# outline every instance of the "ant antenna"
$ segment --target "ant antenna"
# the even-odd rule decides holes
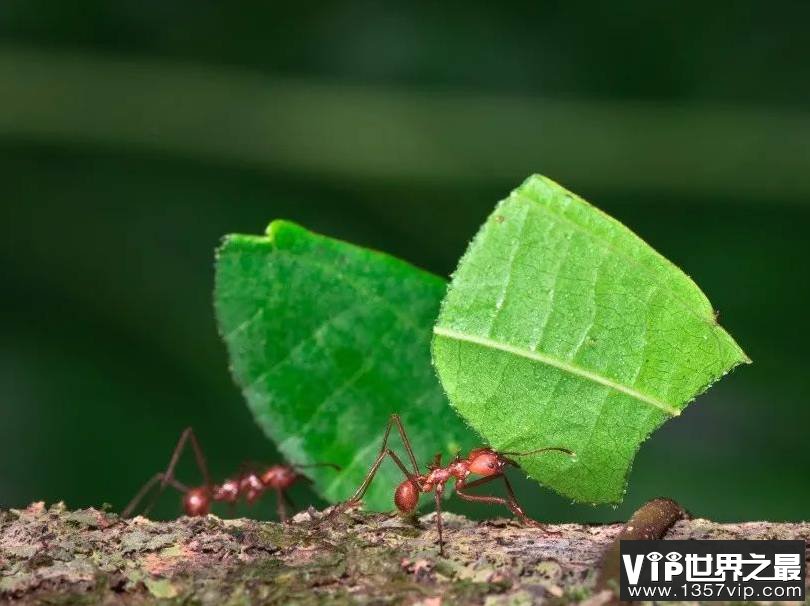
[[[510,465],[520,469],[520,464],[508,457],[510,456],[522,457],[547,452],[562,452],[572,457],[576,457],[576,453],[569,449],[561,447],[547,447],[525,452],[498,452]]]
[[[342,467],[338,465],[333,463],[321,462],[317,462],[315,463],[299,465],[294,465],[295,468],[301,468],[299,469],[318,467],[328,467],[340,471],[342,470]]]
[[[499,454],[510,456],[519,456],[519,457],[542,453],[552,451],[556,451],[565,453],[572,457],[577,456],[575,452],[569,449],[561,447],[547,447],[525,452],[499,452]]]

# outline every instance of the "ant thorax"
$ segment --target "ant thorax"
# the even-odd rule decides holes
[[[448,467],[446,468],[437,468],[430,471],[426,476],[422,482],[422,490],[426,492],[433,490],[435,486],[445,484],[453,475]]]
[[[442,486],[448,482],[452,477],[457,481],[463,481],[470,473],[467,461],[461,460],[457,460],[452,462],[445,467],[438,467],[431,470],[427,474],[420,477],[420,482],[423,492],[431,492],[436,486]]]
[[[240,492],[245,495],[246,500],[250,505],[257,500],[261,495],[265,488],[265,487],[260,478],[256,474],[251,472],[242,477],[240,481]]]
[[[218,486],[214,486],[212,492],[214,500],[219,502],[234,503],[238,500],[239,496],[240,486],[239,481],[234,479],[228,479]]]

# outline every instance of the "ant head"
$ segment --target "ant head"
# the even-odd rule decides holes
[[[483,476],[490,476],[498,474],[502,472],[505,466],[512,462],[491,449],[487,448],[481,448],[471,451],[468,457],[468,468],[471,473]]]
[[[183,507],[186,515],[190,517],[200,516],[204,516],[208,514],[210,510],[210,496],[207,487],[200,487],[189,490],[183,497]]]
[[[275,465],[265,470],[260,477],[261,482],[264,486],[281,489],[286,489],[295,483],[299,476],[295,469],[289,466],[283,465]]]

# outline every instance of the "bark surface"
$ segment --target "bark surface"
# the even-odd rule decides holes
[[[47,508],[39,502],[23,510],[0,511],[0,602],[137,604],[155,602],[193,604],[293,604],[390,603],[519,605],[524,604],[605,603],[611,600],[610,581],[602,572],[613,540],[631,524],[584,525],[570,524],[550,526],[553,535],[536,528],[524,528],[509,520],[475,522],[446,513],[446,556],[439,558],[432,514],[412,523],[397,516],[350,511],[331,523],[315,528],[309,527],[317,512],[303,512],[287,525],[243,519],[183,518],[170,522],[154,522],[141,517],[123,521],[115,515],[92,509],[68,512],[61,504]],[[755,522],[728,525],[698,519],[677,521],[666,531],[665,538],[784,539],[810,537],[810,524]]]

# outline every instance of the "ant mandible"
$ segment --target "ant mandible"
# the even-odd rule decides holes
[[[208,515],[214,502],[227,503],[233,507],[242,497],[250,506],[259,500],[267,490],[272,490],[276,493],[277,513],[280,521],[287,522],[286,504],[293,505],[286,491],[299,481],[311,481],[299,471],[309,467],[329,467],[340,470],[339,466],[329,463],[318,463],[298,466],[278,464],[266,467],[259,473],[254,470],[249,470],[227,479],[219,484],[211,482],[204,455],[192,428],[188,427],[182,432],[165,471],[155,474],[136,494],[121,514],[124,519],[131,516],[141,501],[155,486],[159,484],[159,491],[155,498],[169,485],[183,494],[183,508],[186,515],[191,517]],[[191,445],[197,466],[203,477],[204,485],[195,487],[189,487],[174,478],[175,468],[187,444]]]
[[[511,484],[504,472],[507,465],[519,467],[519,463],[508,457],[517,457],[555,451],[575,456],[573,451],[560,447],[548,447],[522,453],[516,452],[499,452],[487,447],[477,448],[470,451],[465,459],[458,455],[446,466],[441,465],[441,453],[436,454],[426,473],[420,473],[415,456],[399,415],[393,413],[388,422],[380,451],[361,485],[350,499],[338,505],[317,524],[330,520],[342,512],[359,504],[386,456],[390,457],[407,478],[397,486],[394,495],[394,502],[398,510],[404,514],[412,514],[416,510],[420,495],[434,492],[439,551],[443,556],[443,532],[441,502],[446,483],[452,479],[455,483],[456,494],[461,498],[468,501],[506,506],[523,524],[543,528],[542,524],[528,517],[517,501]],[[507,498],[468,494],[467,490],[499,479],[503,480],[507,493]],[[391,429],[396,424],[413,470],[409,470],[398,456],[387,445]],[[483,476],[470,482],[470,476]]]

